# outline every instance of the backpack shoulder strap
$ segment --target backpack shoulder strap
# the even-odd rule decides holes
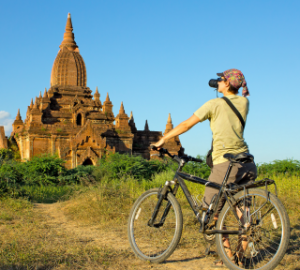
[[[244,130],[245,127],[245,122],[243,118],[239,112],[229,99],[225,97],[222,97],[230,107],[239,119],[243,127]]]

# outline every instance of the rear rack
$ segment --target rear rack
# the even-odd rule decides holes
[[[231,192],[236,191],[244,190],[246,187],[246,189],[251,188],[263,187],[263,185],[266,189],[267,191],[267,186],[274,184],[275,188],[275,193],[277,197],[277,187],[275,181],[268,178],[264,178],[264,179],[253,182],[246,184],[242,185],[238,185],[233,183],[228,184],[226,190],[227,191]]]

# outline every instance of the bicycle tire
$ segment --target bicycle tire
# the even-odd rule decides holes
[[[285,254],[289,243],[290,233],[290,224],[288,215],[282,203],[274,194],[268,193],[269,201],[263,206],[267,198],[265,190],[259,189],[248,189],[244,197],[244,191],[237,193],[234,197],[237,202],[236,206],[242,211],[245,202],[251,216],[249,220],[250,228],[246,234],[241,236],[235,235],[225,235],[217,234],[216,237],[217,252],[226,266],[230,269],[249,269],[272,270],[279,264]],[[217,224],[217,229],[221,230],[221,228],[225,229],[236,230],[239,228],[238,222],[227,202],[221,212]],[[222,240],[227,239],[230,244],[231,252],[237,252],[235,256],[235,264],[228,256]],[[243,253],[243,258],[238,262],[238,253],[241,258]],[[241,252],[243,243],[246,244]],[[259,210],[259,206],[263,207]]]
[[[181,237],[183,225],[183,220],[181,208],[173,194],[168,193],[166,198],[163,200],[157,216],[156,221],[160,220],[168,202],[171,202],[171,208],[162,227],[157,228],[148,226],[148,222],[150,219],[157,203],[158,199],[159,189],[151,189],[141,195],[134,204],[131,210],[128,221],[128,236],[130,244],[136,256],[143,260],[158,263],[165,261],[173,252],[179,243]]]

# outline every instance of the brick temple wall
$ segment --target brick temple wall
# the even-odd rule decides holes
[[[4,126],[0,126],[0,149],[4,148],[7,149],[8,147],[8,141],[6,135],[5,137],[5,133]]]

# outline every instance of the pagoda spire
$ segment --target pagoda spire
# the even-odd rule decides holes
[[[94,95],[94,99],[99,101],[100,99],[100,95],[98,91],[98,87],[96,87],[96,90]]]
[[[166,134],[173,129],[172,118],[171,120],[171,115],[169,112],[168,120],[167,121],[166,128],[164,134],[165,135]]]
[[[145,124],[144,131],[150,131],[149,128],[147,120],[146,120]]]
[[[131,131],[133,132],[136,132],[137,130],[135,124],[133,115],[132,110],[130,115],[129,122],[129,126],[131,127]]]
[[[16,132],[17,130],[20,131],[19,127],[20,129],[23,125],[23,122],[21,118],[20,111],[20,109],[18,109],[18,112],[16,118],[13,123],[12,125],[13,127],[13,132]]]
[[[167,123],[173,124],[172,123],[172,121],[170,113],[169,114],[168,119]]]
[[[110,100],[108,92],[106,98],[106,99],[103,103],[103,111],[106,115],[106,116],[110,117],[114,117],[114,115],[112,111],[112,106],[113,108],[112,102]]]
[[[20,113],[20,109],[18,109],[18,114],[17,112],[16,120],[22,120]]]
[[[124,106],[122,101],[121,104],[120,108],[119,113],[116,117],[115,120],[116,122],[115,127],[120,130],[128,132],[130,131],[129,122],[128,123],[129,118],[125,112]]]
[[[32,109],[34,105],[33,102],[33,97],[31,100],[30,109]]]
[[[44,93],[43,97],[46,98],[48,97],[47,91],[46,87]]]
[[[59,46],[61,49],[65,47],[66,47],[70,50],[73,51],[78,48],[78,47],[74,39],[73,26],[72,27],[71,15],[72,14],[68,13],[67,21],[65,31],[63,40],[60,46]]]
[[[121,102],[120,111],[119,109],[119,114],[125,114],[125,110],[124,107],[123,102]]]
[[[105,102],[111,102],[109,96],[108,92],[106,98]]]
[[[42,95],[40,90],[39,98],[42,98]]]
[[[38,98],[36,96],[34,105],[33,107],[35,108],[38,108]]]

